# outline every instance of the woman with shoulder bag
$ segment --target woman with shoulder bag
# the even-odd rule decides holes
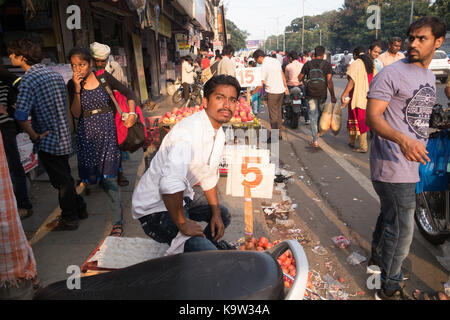
[[[120,151],[118,146],[115,119],[116,109],[108,93],[102,86],[93,71],[94,60],[89,51],[83,48],[73,48],[69,54],[69,58],[73,72],[73,78],[67,83],[71,109],[74,117],[79,119],[77,131],[77,148],[79,176],[83,182],[93,184],[99,183],[107,194],[109,207],[111,214],[113,227],[110,236],[123,236],[123,216],[117,181],[120,163]],[[130,110],[124,124],[128,128],[133,127],[137,119],[135,112],[135,99],[132,91],[114,78],[109,73],[105,72],[103,77],[111,88],[120,92],[126,96]]]

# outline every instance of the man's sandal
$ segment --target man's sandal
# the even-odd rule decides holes
[[[367,150],[362,149],[360,148],[357,148],[353,149],[353,152],[362,153],[367,153]]]
[[[121,237],[123,234],[123,226],[121,225],[114,225],[112,228],[111,232],[109,236],[116,237]]]

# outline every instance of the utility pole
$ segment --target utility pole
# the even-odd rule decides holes
[[[412,24],[413,20],[413,14],[415,2],[415,0],[412,0],[411,3],[411,9],[410,20],[410,24]]]
[[[378,40],[378,29],[376,26],[376,40]],[[380,6],[380,0],[378,0],[377,3],[378,6]]]
[[[303,12],[302,25],[302,53],[304,50],[304,22],[305,24],[304,15],[304,1],[306,0],[302,0],[302,5],[303,9],[301,10],[303,10],[302,14]]]
[[[277,22],[276,26],[277,26],[276,36],[277,40],[277,46],[276,50],[278,51],[279,47],[279,28],[278,30],[279,24],[279,19],[285,15],[281,15],[281,16],[271,18],[271,19],[275,19]]]
[[[264,54],[266,54],[266,30],[264,30]]]

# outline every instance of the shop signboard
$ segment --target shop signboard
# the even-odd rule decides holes
[[[199,23],[203,30],[205,30],[207,29],[206,18],[206,5],[205,0],[194,0],[194,19]]]
[[[260,40],[247,40],[246,46],[248,49],[252,49],[259,48],[260,44]]]

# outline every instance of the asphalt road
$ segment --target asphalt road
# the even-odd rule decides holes
[[[305,126],[302,118],[298,130],[287,129],[280,144],[280,161],[287,169],[295,172],[294,180],[287,187],[289,194],[298,204],[296,211],[301,228],[330,252],[326,260],[311,252],[312,246],[305,248],[312,267],[323,273],[328,272],[335,277],[341,275],[347,282],[349,292],[366,291],[360,298],[373,299],[373,292],[367,288],[366,264],[351,266],[346,262],[346,258],[355,251],[369,257],[372,235],[379,212],[379,200],[372,186],[370,179],[369,154],[354,153],[348,145],[348,134],[345,123],[348,117],[343,111],[343,127],[337,136],[327,132],[319,141],[320,150],[310,147],[311,133],[309,126]],[[422,237],[416,228],[414,238],[409,255],[404,264],[411,277],[405,283],[407,291],[411,293],[415,288],[430,293],[444,290],[443,283],[448,281],[449,273],[439,263],[435,257],[443,255],[444,246],[433,246]],[[334,247],[330,237],[344,235],[352,242],[348,249],[338,249]],[[346,85],[347,80],[334,76],[335,93],[338,100]],[[437,83],[438,93],[437,103],[446,103],[447,99],[444,93],[444,85]],[[267,120],[268,116],[266,111],[258,116]],[[329,268],[329,261],[334,261],[333,268]]]

